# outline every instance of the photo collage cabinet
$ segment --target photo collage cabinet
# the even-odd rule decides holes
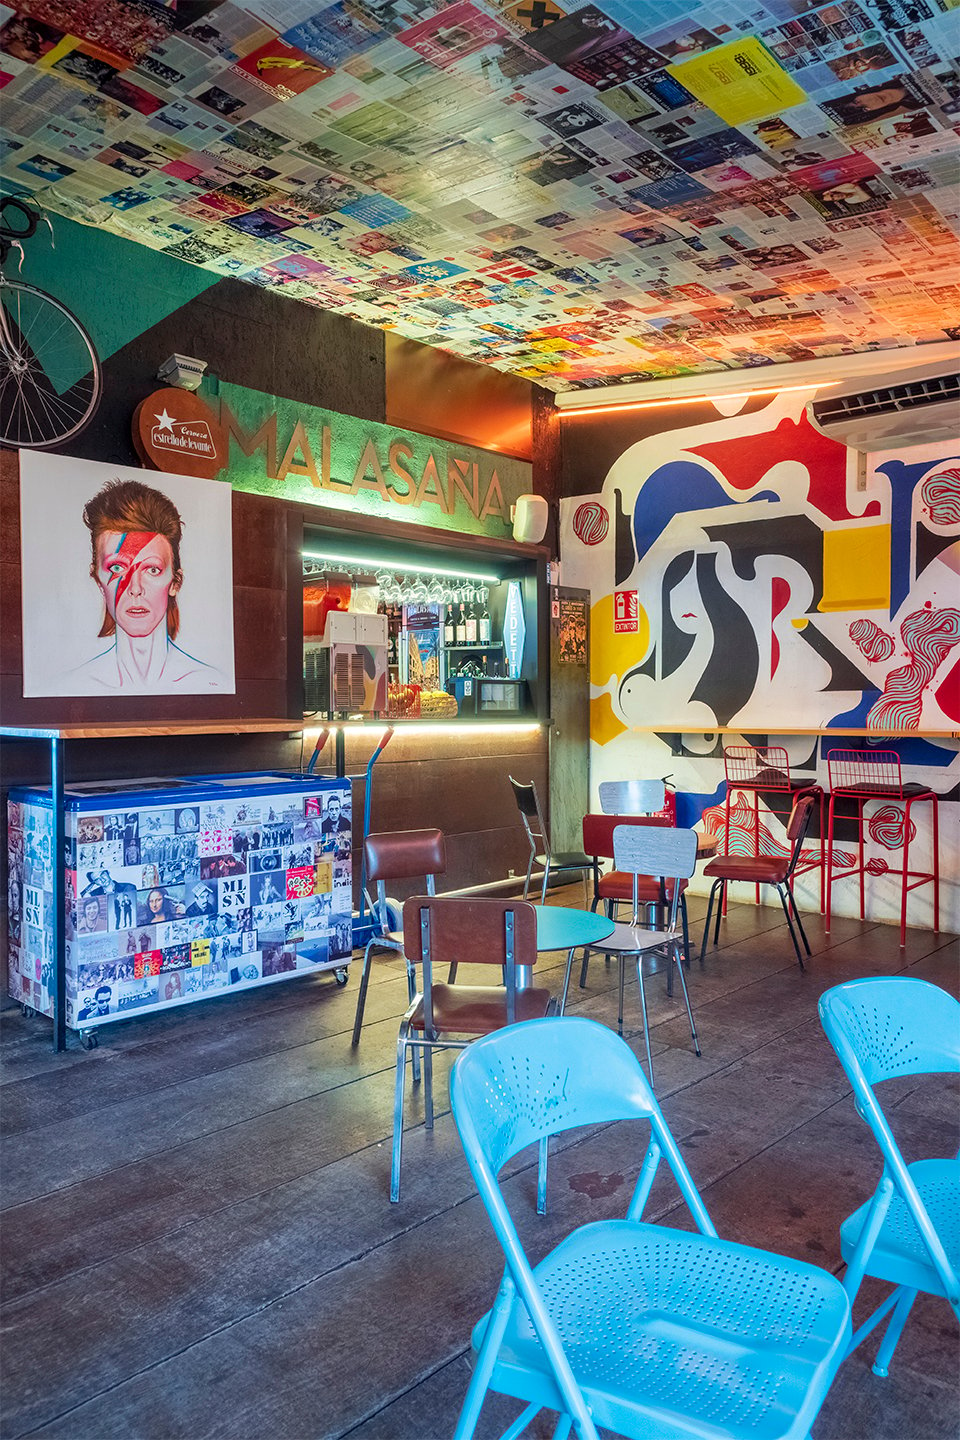
[[[349,782],[277,773],[67,786],[65,801],[66,1024],[83,1031],[131,1014],[186,1003],[229,989],[246,988],[348,963],[352,949],[352,821]],[[52,921],[54,899],[53,812],[48,791],[15,788],[8,800],[9,890],[9,989],[13,998],[43,1014],[53,1014],[54,968]]]

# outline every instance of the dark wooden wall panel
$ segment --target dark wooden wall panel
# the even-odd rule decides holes
[[[173,351],[205,359],[212,375],[241,385],[377,422],[386,423],[385,338],[381,331],[227,278],[153,325],[104,361],[104,397],[94,422],[68,448],[68,453],[109,463],[138,466],[129,431],[134,410],[157,387],[156,370]],[[235,493],[232,512],[237,696],[123,698],[28,699],[22,697],[19,500],[18,457],[5,450],[0,453],[0,723],[33,725],[89,721],[290,717],[292,726],[300,725],[300,541],[304,512],[286,502]],[[545,732],[526,735],[480,736],[458,733],[398,736],[377,767],[373,821],[382,830],[437,824],[450,836],[450,867],[444,888],[487,883],[525,869],[528,850],[505,777],[511,772],[536,780],[545,796],[547,783]],[[80,741],[68,746],[67,775],[77,781],[300,768],[302,742],[282,736],[168,737],[156,740]],[[559,452],[553,440],[552,397],[529,386],[534,412],[534,436],[550,443],[534,461],[534,487],[553,498],[558,494]],[[48,783],[48,755],[44,745],[0,744],[0,806],[10,785]],[[483,444],[462,416],[444,418],[432,394],[405,423],[426,433],[453,433]],[[348,742],[348,772],[363,772],[374,738]],[[0,948],[5,959],[5,838],[0,853]],[[472,379],[482,389],[490,374],[478,366]],[[362,804],[362,784],[354,786],[356,805]]]
[[[0,723],[36,725],[88,721],[158,720],[274,717],[299,713],[289,709],[287,577],[288,528],[293,522],[289,506],[237,492],[232,499],[236,695],[187,696],[125,697],[24,698],[22,694],[21,590],[18,462],[14,452],[0,451],[0,513],[3,519],[4,539],[0,561]],[[296,520],[296,542],[299,547],[300,521]]]

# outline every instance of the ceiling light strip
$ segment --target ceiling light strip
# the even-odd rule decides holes
[[[803,391],[814,393],[821,387],[814,383],[809,382],[802,385],[786,386],[782,385],[740,392],[717,391],[711,394],[684,395],[660,400],[626,400],[620,403],[612,402],[581,406],[560,412],[562,420],[581,416],[620,411],[633,411],[709,402],[733,400],[748,400],[757,396],[776,395],[793,391]]]

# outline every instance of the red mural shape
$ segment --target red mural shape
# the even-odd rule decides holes
[[[895,643],[892,637],[884,631],[870,618],[860,618],[850,624],[848,632],[850,637],[868,661],[875,662],[887,660],[894,654]]]
[[[878,808],[869,819],[868,824],[869,834],[873,840],[891,850],[901,848],[904,843],[904,827],[905,811],[896,805],[888,804]],[[909,824],[908,836],[911,843],[916,837],[917,831],[915,823],[911,820]]]
[[[921,491],[921,502],[926,509],[932,523],[938,526],[948,526],[960,523],[960,469],[953,468],[936,473],[924,481]]]
[[[937,690],[936,695],[937,701],[943,713],[955,722],[960,723],[960,659],[953,666]]]
[[[605,507],[595,502],[587,502],[579,506],[575,512],[572,523],[575,535],[587,546],[597,545],[605,539],[609,530],[609,515]]]
[[[914,612],[905,618],[900,627],[901,638],[910,657],[909,664],[889,672],[886,678],[883,695],[869,711],[866,722],[867,728],[896,730],[919,728],[923,693],[929,686],[937,670],[952,648],[960,642],[960,610],[950,607],[938,610],[924,609]]]
[[[845,446],[822,435],[810,425],[805,414],[797,421],[785,417],[772,432],[690,447],[690,453],[700,455],[720,470],[728,484],[739,490],[751,490],[762,482],[770,468],[783,461],[798,461],[806,467],[809,473],[808,500],[827,518],[834,521],[880,515],[879,501],[871,501],[860,516],[854,516],[847,506],[847,450]]]
[[[775,623],[778,617],[785,609],[789,601],[791,591],[789,583],[782,577],[776,576],[772,578],[771,593],[771,655],[770,674],[772,678],[776,672],[779,664],[780,654],[780,646],[775,627]]]

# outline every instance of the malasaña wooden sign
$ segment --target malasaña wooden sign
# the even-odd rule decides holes
[[[510,533],[510,506],[533,486],[530,464],[495,453],[340,414],[232,384],[213,382],[198,393],[164,388],[140,403],[134,418],[134,440],[143,462],[161,470],[223,478],[235,489],[396,518],[438,528],[503,537]]]

